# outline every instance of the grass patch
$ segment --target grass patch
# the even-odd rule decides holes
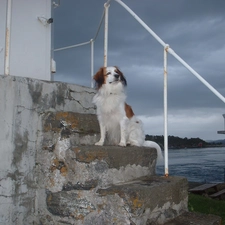
[[[188,207],[189,211],[192,212],[198,212],[208,214],[212,214],[220,216],[222,219],[222,225],[225,225],[225,201],[221,201],[212,199],[198,195],[193,194],[189,194]]]

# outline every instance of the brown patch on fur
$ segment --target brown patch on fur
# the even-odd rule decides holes
[[[125,77],[122,72],[121,72],[117,66],[113,66],[116,68],[115,72],[119,74],[121,78],[121,80],[126,87],[127,83],[127,82]]]
[[[106,69],[105,67],[101,67],[97,73],[93,76],[93,78],[96,82],[97,89],[100,89],[101,87],[105,82],[105,69]]]
[[[117,66],[114,66],[116,70],[114,71],[117,73],[121,76],[123,76],[123,74],[119,69]]]
[[[130,105],[129,105],[125,103],[125,109],[126,115],[129,119],[133,117],[134,115],[134,113]]]

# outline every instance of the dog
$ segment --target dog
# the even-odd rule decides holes
[[[97,117],[99,122],[100,130],[100,139],[95,145],[101,146],[105,144],[114,145],[125,146],[129,145],[134,146],[143,146],[155,148],[157,151],[158,160],[162,158],[162,154],[160,146],[156,142],[150,141],[145,141],[145,136],[142,121],[137,118],[134,113],[130,105],[126,104],[126,95],[125,88],[127,84],[126,78],[116,65],[112,67],[101,67],[97,73],[93,77],[94,81],[95,80],[97,92],[93,98],[93,102],[97,108]]]

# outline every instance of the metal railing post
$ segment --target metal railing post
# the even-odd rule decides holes
[[[78,44],[65,47],[54,49],[54,52],[60,51],[72,48],[78,47],[89,44],[91,42],[89,41],[87,42],[86,42]]]
[[[169,176],[168,159],[168,126],[168,115],[167,108],[168,110],[167,101],[167,51],[169,47],[169,45],[165,45],[164,50],[164,156],[165,166],[164,164],[165,170],[165,176]]]
[[[104,4],[105,10],[104,8],[103,12],[98,28],[94,37],[94,38],[87,42],[80,43],[75,45],[68,46],[55,49],[54,48],[54,52],[65,50],[73,48],[82,46],[91,43],[91,86],[93,89],[94,83],[93,84],[94,67],[94,43],[98,35],[105,16],[106,10],[107,12],[107,33],[106,40],[108,40],[108,10],[109,4],[111,0],[109,0]],[[104,64],[108,65],[107,64],[107,53],[108,49],[107,49],[108,44],[106,41],[105,45],[106,47],[106,51],[104,51]],[[105,61],[106,58],[106,63]]]
[[[10,71],[10,66],[9,62],[10,58],[10,43],[11,27],[11,20],[12,4],[12,0],[8,0],[7,3],[7,14],[6,29],[5,46],[5,72],[4,70],[5,75],[9,75]]]
[[[144,23],[129,7],[120,0],[114,0],[126,9],[142,26],[164,47],[164,58],[166,58],[167,58],[167,53],[169,53],[172,55],[182,64],[194,75],[207,87],[220,99],[225,103],[225,98],[213,87],[202,77],[193,69],[182,59],[167,45],[165,43],[159,36]],[[164,138],[164,145],[168,145],[167,125],[167,84],[165,89],[165,85],[167,82],[167,72],[165,69],[167,66],[167,59],[166,60],[164,59],[164,121],[165,131]],[[165,152],[165,174],[166,176],[170,173],[168,173],[168,146],[163,146],[167,149]],[[165,139],[166,136],[167,139]]]
[[[90,40],[91,46],[91,88],[95,87],[94,86],[93,80],[94,70],[94,43],[93,39]]]
[[[108,66],[107,65],[108,49],[108,9],[110,5],[109,6],[108,2],[104,4],[105,10],[105,22],[104,37],[104,67]]]

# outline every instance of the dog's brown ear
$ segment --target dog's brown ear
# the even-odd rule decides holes
[[[104,72],[105,68],[103,67],[101,67],[97,73],[93,76],[94,81],[95,79],[96,84],[97,85],[95,85],[98,90],[102,85],[103,85],[105,81],[104,76]]]
[[[127,86],[127,82],[125,77],[118,67],[117,66],[113,66],[116,68],[116,72],[121,76],[121,80],[124,86]]]

